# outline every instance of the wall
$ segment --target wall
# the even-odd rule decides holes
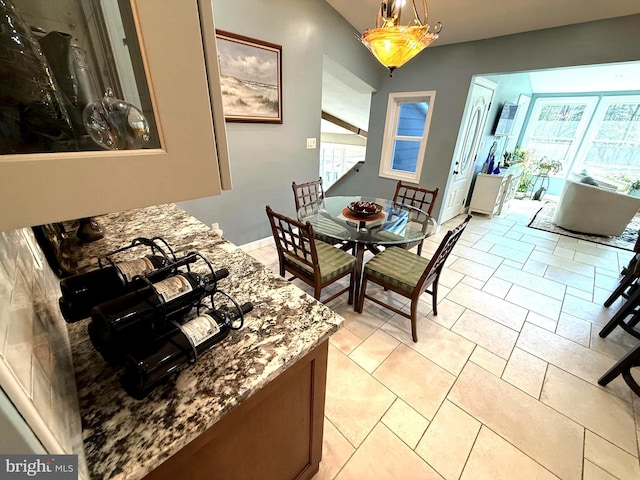
[[[451,162],[468,92],[474,74],[487,75],[504,72],[519,72],[538,69],[640,60],[640,14],[614,19],[556,28],[461,44],[430,47],[416,58],[395,72],[393,77],[383,81],[372,98],[366,162],[358,174],[336,186],[332,193],[337,195],[355,191],[367,195],[393,195],[395,181],[378,178],[379,163],[388,93],[395,92],[435,90],[436,94],[425,160],[420,185],[431,188],[445,186],[451,170]],[[434,208],[439,218],[441,201],[448,194],[445,190]],[[442,35],[446,36],[446,25]]]
[[[375,88],[386,73],[365,48],[354,39],[354,29],[323,0],[279,0],[273,1],[245,0],[240,8],[235,0],[213,0],[216,28],[282,45],[283,125],[226,123],[233,181],[233,190],[224,192],[221,196],[180,203],[182,207],[208,225],[218,221],[226,239],[237,244],[242,244],[271,235],[265,211],[267,203],[275,210],[290,215],[295,215],[291,183],[307,181],[318,177],[319,149],[306,149],[306,137],[320,138],[323,54],[352,71],[357,76]]]
[[[43,453],[43,449],[50,453],[61,454],[79,454],[80,474],[86,479],[86,464],[82,443],[81,425],[72,359],[65,322],[60,314],[57,302],[59,295],[59,281],[49,267],[41,250],[37,245],[31,229],[0,232],[0,424],[3,438],[0,445],[9,444],[9,449],[0,449],[4,453]],[[37,441],[15,414],[17,409],[38,439]]]

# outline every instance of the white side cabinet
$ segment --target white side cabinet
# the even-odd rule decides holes
[[[499,215],[508,208],[509,203],[514,197],[519,184],[522,171],[519,169],[513,170],[509,169],[498,175],[478,173],[469,209],[469,213],[475,212],[479,213],[488,214],[490,218],[494,215]]]
[[[479,213],[488,214],[490,218],[495,214],[500,214],[502,203],[511,175],[496,174],[485,174],[479,173],[477,177],[469,209],[469,213],[475,212]]]

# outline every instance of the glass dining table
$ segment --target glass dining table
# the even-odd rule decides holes
[[[361,196],[331,196],[323,198],[319,203],[303,207],[297,213],[300,222],[310,222],[316,234],[341,243],[354,247],[354,253],[357,260],[354,297],[357,304],[363,267],[364,253],[368,250],[374,254],[380,251],[379,247],[404,246],[415,243],[435,233],[437,225],[434,219],[425,212],[413,206],[395,202],[389,199]],[[376,207],[374,211],[362,213],[352,206],[358,202],[368,202]]]

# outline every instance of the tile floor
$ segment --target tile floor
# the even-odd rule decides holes
[[[409,320],[366,301],[364,314],[357,314],[346,302],[346,294],[328,305],[345,318],[344,326],[330,339],[324,434],[323,460],[315,480],[334,479],[584,479],[639,479],[640,401],[619,377],[605,389],[597,385],[598,378],[638,341],[618,329],[604,340],[597,333],[620,305],[619,300],[608,310],[600,305],[617,283],[619,272],[633,253],[525,227],[541,202],[514,201],[508,214],[491,219],[476,214],[449,259],[440,281],[439,316],[432,315],[430,295],[423,294],[417,344],[411,341]],[[248,252],[277,272],[277,256],[273,245]],[[456,225],[461,219],[454,219],[424,245],[423,256],[433,254],[447,226]],[[406,304],[405,299],[380,290],[374,294],[396,299],[397,306]]]

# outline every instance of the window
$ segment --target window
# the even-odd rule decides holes
[[[563,162],[562,176],[584,169],[599,178],[608,177],[630,183],[640,179],[640,95],[609,95],[595,96],[540,98],[536,100],[522,142],[523,148],[533,151],[536,158],[545,157]]]
[[[594,116],[593,122],[585,137],[584,147],[579,152],[578,161],[583,169],[594,170],[599,169],[606,174],[619,179],[632,181],[640,178],[640,96],[617,96],[603,98]]]
[[[435,93],[433,90],[428,92],[392,93],[389,97],[379,176],[388,178],[419,183],[423,163]]]
[[[559,161],[563,163],[562,175],[569,170],[578,150],[580,143],[588,125],[597,102],[597,97],[565,97],[561,98],[541,98],[536,100],[524,135],[523,148],[534,152],[535,158],[547,157]]]

